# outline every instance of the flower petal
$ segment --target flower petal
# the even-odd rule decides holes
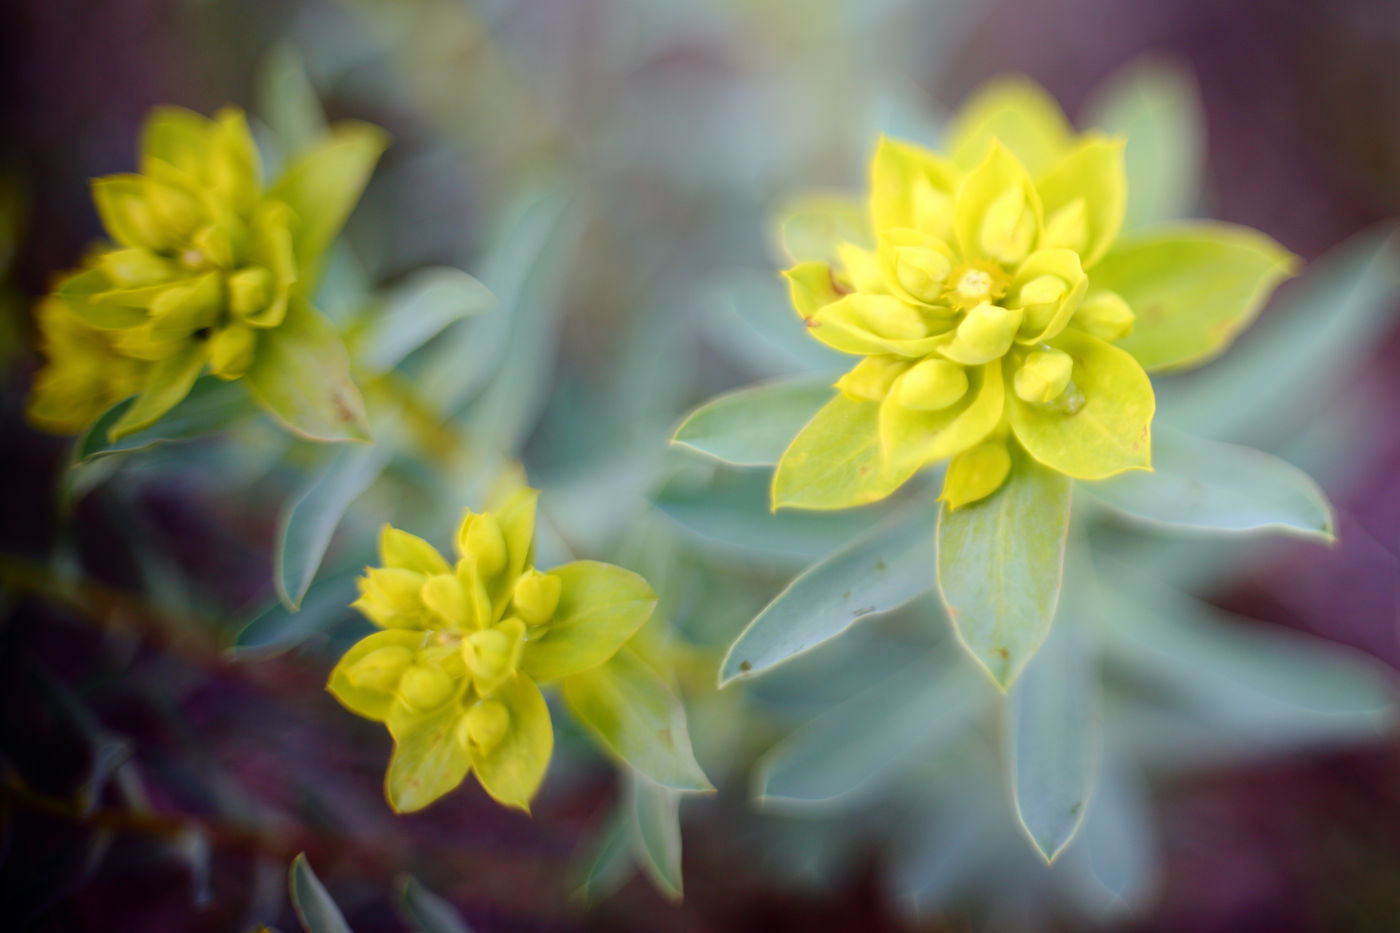
[[[395,704],[386,720],[396,743],[385,779],[385,793],[390,806],[400,814],[422,809],[459,786],[468,774],[472,764],[470,750],[459,738],[464,712],[460,700],[453,700],[424,713],[410,711],[402,702]]]
[[[978,444],[992,432],[1001,421],[1005,402],[1005,390],[999,359],[982,366],[968,368],[969,389],[962,403],[940,411],[921,411],[906,407],[897,401],[898,392],[893,390],[881,405],[879,418],[881,442],[891,469],[896,473],[911,472],[931,463],[950,457]]]
[[[519,675],[504,683],[490,698],[502,704],[508,715],[508,725],[500,741],[489,750],[474,753],[472,763],[482,787],[499,803],[528,812],[530,803],[544,777],[552,752],[554,735],[548,707],[538,687],[526,676]]]
[[[918,228],[941,238],[948,237],[951,199],[957,183],[957,172],[949,161],[921,147],[881,136],[870,166],[870,208],[872,226],[877,233],[889,227]]]
[[[1075,147],[1066,152],[1040,180],[1038,187],[1043,203],[1045,230],[1044,246],[1068,248],[1079,253],[1084,268],[1091,268],[1110,247],[1121,229],[1127,198],[1123,140],[1087,133]]]
[[[780,460],[774,474],[772,489],[772,508],[839,509],[868,504],[886,498],[913,475],[915,466],[897,472],[888,468],[882,455],[879,433],[879,404],[838,394],[819,411],[790,444]]]
[[[963,177],[955,196],[953,221],[956,237],[964,259],[990,258],[1004,264],[1015,264],[1024,260],[1039,242],[1042,219],[1042,210],[1039,196],[1026,169],[1009,149],[994,141],[984,160]]]
[[[961,107],[950,128],[945,147],[957,167],[964,170],[971,169],[984,159],[995,140],[1000,140],[1034,175],[1046,170],[1070,144],[1072,131],[1061,108],[1039,85],[1024,77],[999,78],[982,86]]]
[[[386,721],[394,701],[394,690],[385,688],[362,676],[352,676],[351,672],[370,655],[385,648],[401,648],[408,651],[416,651],[423,641],[425,633],[401,629],[390,629],[372,633],[354,644],[337,663],[330,674],[327,688],[340,703],[353,713],[375,721]]]
[[[1150,426],[1156,405],[1151,382],[1137,361],[1125,351],[1080,331],[1068,329],[1050,343],[1073,359],[1072,381],[1069,392],[1082,394],[1082,406],[1072,414],[1061,405],[1028,403],[1009,391],[1007,413],[1013,432],[1029,454],[1045,466],[1078,479],[1102,479],[1130,469],[1150,469]]]

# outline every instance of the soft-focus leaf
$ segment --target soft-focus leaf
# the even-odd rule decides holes
[[[876,502],[889,496],[914,474],[918,462],[909,460],[896,469],[883,458],[879,430],[879,405],[838,394],[819,410],[784,451],[773,476],[772,503],[774,508],[792,507],[815,510],[843,509]]]
[[[779,380],[749,387],[716,397],[691,413],[675,432],[672,443],[687,447],[720,461],[738,466],[770,466],[776,464],[791,441],[834,394],[832,375],[816,375]]]
[[[674,900],[681,899],[683,889],[681,865],[681,838],[679,815],[680,792],[660,786],[640,775],[633,774],[629,781],[630,834],[634,854],[643,870],[661,893]]]
[[[870,240],[867,206],[861,199],[844,193],[831,192],[807,194],[793,199],[782,206],[775,212],[778,222],[777,244],[784,256],[775,258],[796,263],[813,260],[831,263],[837,261],[837,247],[844,243],[864,244]]]
[[[239,628],[228,651],[236,659],[262,659],[275,656],[298,646],[310,636],[324,631],[353,615],[350,605],[356,597],[354,576],[342,576],[317,582],[310,587],[298,610],[292,612],[279,600]]]
[[[1155,889],[1161,859],[1151,806],[1143,780],[1127,762],[1116,762],[1106,757],[1082,832],[1090,871],[1095,880],[1123,907],[1129,909],[1142,905]]]
[[[1299,282],[1251,331],[1248,337],[1213,365],[1190,376],[1159,381],[1160,419],[1193,433],[1224,439],[1274,440],[1298,417],[1314,412],[1333,387],[1352,375],[1357,360],[1395,320],[1396,297],[1400,294],[1400,244],[1390,223],[1352,238],[1307,268]]]
[[[1052,631],[1015,686],[1005,706],[1007,739],[1017,817],[1042,857],[1050,863],[1065,847],[1083,822],[1098,772],[1102,725],[1099,709],[1098,673],[1086,634],[1095,624],[1085,617],[1097,611],[1088,582],[1082,579],[1088,568],[1076,569],[1061,601]]]
[[[306,933],[352,933],[339,909],[312,869],[304,853],[296,855],[289,870],[289,886],[290,896],[297,915]]]
[[[1130,472],[1083,487],[1094,496],[1132,517],[1170,526],[1238,532],[1269,530],[1330,541],[1334,538],[1332,510],[1320,488],[1304,473],[1285,461],[1259,451],[1198,438],[1168,430],[1158,430],[1153,443],[1154,472]]]
[[[942,509],[937,532],[937,578],[940,591],[961,641],[1003,690],[1011,684],[1044,640],[1053,619],[1060,591],[1072,486],[1067,478],[1023,457],[1017,458],[1003,487],[990,497],[955,510]]]
[[[470,753],[459,737],[463,712],[461,704],[454,699],[440,705],[437,709],[424,713],[409,713],[401,703],[392,708],[386,720],[395,743],[385,779],[385,797],[396,813],[408,813],[423,809],[460,785],[468,774],[472,764]],[[378,633],[374,638],[399,633],[395,630]],[[512,715],[511,733],[520,731]],[[503,745],[513,740],[509,734]],[[504,700],[504,687],[499,693]],[[419,633],[403,633],[419,637]]]
[[[395,692],[389,685],[364,682],[350,674],[367,658],[385,648],[395,649],[402,659],[404,651],[410,655],[421,647],[423,639],[422,631],[407,629],[387,629],[373,632],[356,642],[339,660],[332,670],[326,688],[345,708],[358,715],[376,721],[387,721],[395,703]]]
[[[915,508],[909,514],[878,527],[800,574],[747,626],[732,645],[720,667],[720,686],[741,677],[753,676],[836,637],[861,618],[898,608],[933,587],[933,547],[936,513],[930,508]]]
[[[1101,130],[1121,136],[1126,140],[1125,159],[1128,192],[1124,231],[1133,231],[1189,215],[1199,196],[1204,161],[1203,118],[1194,82],[1182,70],[1151,61],[1131,65],[1109,79],[1088,109],[1088,123]]]
[[[1136,315],[1132,332],[1118,343],[1149,371],[1196,366],[1225,351],[1236,335],[1251,323],[1276,286],[1295,273],[1297,259],[1270,238],[1255,231],[1221,223],[1195,223],[1122,238],[1093,270],[1092,287],[1115,292],[1126,301]]]
[[[714,789],[695,760],[682,703],[660,675],[629,650],[623,649],[602,665],[562,681],[563,695],[572,715],[594,735],[617,758],[660,785],[681,791],[705,791]]]
[[[980,163],[995,141],[1000,141],[1035,175],[1049,168],[1069,143],[1071,130],[1060,106],[1039,86],[1023,77],[1013,76],[993,80],[982,86],[963,103],[947,133],[944,146],[958,166],[965,171]]]
[[[430,891],[412,875],[404,875],[399,878],[397,909],[404,921],[417,933],[473,933],[450,902]]]
[[[338,332],[320,313],[302,300],[293,299],[283,324],[260,335],[255,361],[243,379],[255,401],[293,431],[311,440],[329,441],[370,440],[364,405],[360,392],[351,379],[349,359]]]
[[[720,276],[703,305],[709,312],[701,320],[706,340],[716,346],[729,361],[761,375],[795,374],[839,369],[850,365],[850,358],[813,339],[794,313],[787,288],[781,277],[770,270],[732,269]]]
[[[89,461],[109,455],[139,450],[166,443],[176,443],[215,433],[253,410],[242,386],[211,376],[203,376],[196,380],[185,398],[147,428],[128,434],[116,441],[109,440],[110,427],[121,419],[133,403],[132,398],[119,402],[103,414],[80,437],[75,452],[77,462]]]
[[[755,795],[764,803],[829,806],[887,780],[912,758],[929,753],[964,730],[985,704],[988,692],[973,669],[958,658],[921,658],[812,720],[762,757],[755,770]]]
[[[148,373],[142,390],[107,429],[106,438],[108,442],[114,444],[131,435],[149,427],[186,397],[205,366],[204,346],[192,340],[172,355],[153,365]]]
[[[467,273],[451,267],[438,267],[417,271],[389,292],[367,328],[358,338],[360,364],[374,372],[384,372],[392,369],[411,353],[430,340],[455,321],[486,311],[494,305],[495,298],[486,287]]]
[[[296,155],[314,144],[325,131],[325,116],[315,90],[295,49],[289,45],[280,45],[270,54],[263,70],[260,92],[260,111],[285,155]]]
[[[650,617],[656,603],[656,594],[645,580],[624,568],[593,561],[576,561],[548,571],[563,583],[553,619],[544,633],[531,639],[522,658],[522,669],[537,681],[544,682],[581,673],[608,660]]]
[[[274,566],[274,579],[280,598],[289,609],[296,610],[317,572],[335,531],[349,507],[379,477],[391,453],[386,445],[367,446],[353,445],[336,451],[324,468],[313,477],[299,497],[284,511],[279,525]]]
[[[355,205],[378,159],[388,144],[388,136],[377,127],[354,122],[335,125],[324,139],[291,161],[270,191],[270,196],[290,206],[298,218],[293,230],[293,245],[298,266],[304,270],[313,270],[323,253],[338,233]]]
[[[500,804],[529,812],[529,804],[542,782],[552,754],[554,734],[548,707],[538,687],[527,676],[517,675],[495,691],[493,699],[503,704],[509,714],[509,726],[503,739],[486,754],[476,756],[473,763],[479,781],[490,796]]]
[[[629,799],[609,819],[592,846],[590,854],[584,861],[585,867],[575,895],[588,903],[595,903],[608,897],[626,882],[636,866],[632,856],[630,830],[632,822]]]

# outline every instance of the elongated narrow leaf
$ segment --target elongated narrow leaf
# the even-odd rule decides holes
[[[471,928],[448,901],[430,891],[411,875],[404,875],[399,877],[397,909],[401,916],[415,933],[472,933]]]
[[[278,534],[274,578],[278,593],[286,606],[296,611],[321,564],[334,532],[352,502],[367,489],[381,473],[389,458],[388,445],[364,446],[357,445],[338,450],[325,467],[283,514]]]
[[[131,403],[109,427],[106,436],[109,443],[118,443],[124,438],[148,428],[186,397],[204,368],[206,361],[204,346],[191,341],[173,354],[153,365],[148,374],[142,391],[132,399]]]
[[[359,363],[371,371],[384,372],[394,368],[406,357],[456,321],[486,311],[495,304],[495,298],[485,286],[466,272],[451,267],[437,267],[416,272],[389,293],[369,326],[359,339]]]
[[[1174,431],[1158,429],[1153,444],[1154,472],[1129,472],[1083,488],[1127,515],[1164,525],[1235,532],[1270,530],[1331,541],[1334,536],[1332,511],[1322,491],[1305,473],[1275,456],[1251,449],[1197,438]]]
[[[236,634],[228,652],[238,660],[267,658],[295,648],[312,635],[322,632],[355,615],[349,607],[356,597],[355,577],[349,575],[315,582],[307,592],[298,610],[290,611],[280,600],[243,625]]]
[[[333,325],[305,301],[294,298],[282,325],[260,336],[255,361],[243,380],[259,405],[295,432],[311,440],[329,441],[370,440],[363,399],[351,378],[349,360],[345,347]]]
[[[1094,791],[1093,803],[1082,830],[1090,872],[1094,878],[1119,905],[1130,910],[1146,902],[1156,887],[1161,860],[1151,806],[1143,780],[1127,762],[1113,760],[1106,754],[1098,784]]]
[[[139,450],[167,443],[178,443],[214,433],[254,411],[245,390],[235,383],[209,376],[197,379],[186,397],[152,425],[113,441],[107,436],[111,426],[121,419],[134,400],[128,399],[118,403],[104,413],[81,436],[75,452],[76,462],[84,462],[111,455]]]
[[[720,687],[740,677],[755,675],[836,637],[861,618],[900,607],[934,586],[932,569],[935,514],[932,508],[920,508],[877,528],[805,570],[750,623],[732,645],[720,667]]]
[[[660,785],[676,790],[701,791],[713,789],[694,757],[682,704],[663,679],[632,652],[625,648],[606,663],[563,681],[564,696],[571,713],[616,757]]]
[[[1132,231],[1189,215],[1199,195],[1204,160],[1203,117],[1194,82],[1182,71],[1157,63],[1132,64],[1106,82],[1103,93],[1089,106],[1088,124],[1126,139],[1124,155],[1128,197],[1123,230]]]
[[[969,664],[959,658],[928,657],[917,660],[841,704],[827,710],[766,754],[757,765],[754,794],[764,803],[830,806],[888,779],[912,759],[930,752],[965,730],[992,694]]]
[[[680,792],[663,787],[634,772],[629,783],[630,836],[634,855],[645,873],[661,893],[674,900],[680,900],[683,890],[681,863],[681,835],[679,817]]]
[[[583,862],[584,869],[574,895],[588,903],[595,903],[608,897],[626,882],[636,867],[631,850],[630,826],[631,822],[629,799],[608,819]]]
[[[1057,620],[1045,644],[1030,663],[1006,702],[1006,729],[1017,817],[1044,860],[1052,862],[1083,823],[1099,767],[1102,725],[1099,704],[1098,674],[1085,632],[1096,624],[1087,615],[1097,611],[1088,583],[1083,578],[1086,568],[1079,568],[1060,603]]]
[[[760,384],[719,396],[692,412],[675,432],[672,443],[692,449],[720,461],[739,466],[770,466],[776,464],[791,441],[833,394],[834,375],[804,376]]]
[[[1071,497],[1070,480],[1024,457],[1018,457],[1004,486],[988,498],[952,511],[945,506],[939,518],[937,542],[937,576],[940,592],[961,641],[1003,690],[1008,688],[1042,643],[1049,630],[1059,596]]]
[[[285,155],[295,156],[311,146],[325,130],[325,115],[315,90],[295,49],[289,45],[281,45],[272,52],[264,66],[260,89],[260,111]]]
[[[302,288],[309,288],[322,254],[335,238],[358,201],[378,159],[388,144],[388,136],[380,128],[357,122],[335,124],[327,134],[289,163],[285,171],[272,187],[271,196],[287,204],[296,214],[297,222],[292,231],[296,259],[303,276]]]
[[[292,862],[289,874],[289,890],[294,909],[306,933],[352,933],[341,912],[312,869],[304,853],[300,853]]]

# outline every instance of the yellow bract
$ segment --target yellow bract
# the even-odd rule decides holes
[[[852,238],[849,223],[823,225],[805,215],[799,263],[786,272],[795,308],[813,337],[838,351],[863,358],[835,384],[841,393],[796,438],[774,471],[773,504],[836,509],[884,498],[921,467],[952,457],[943,496],[952,509],[995,493],[1012,465],[1006,444],[1017,445],[1044,465],[1078,479],[1100,479],[1128,469],[1149,469],[1153,391],[1142,367],[1204,354],[1220,346],[1232,331],[1217,320],[1243,323],[1289,267],[1287,253],[1265,238],[1222,234],[1218,224],[1171,244],[1171,256],[1183,259],[1177,270],[1151,264],[1151,245],[1115,252],[1127,197],[1122,140],[1093,133],[1075,136],[1053,99],[1024,78],[997,81],[972,99],[953,123],[946,157],[905,142],[881,138],[871,162],[867,230]],[[1230,300],[1161,320],[1153,289],[1171,300],[1230,262],[1242,263],[1242,276],[1223,285]],[[815,240],[822,229],[849,240],[824,246]],[[1131,353],[1110,346],[1132,334]],[[1111,271],[1101,283],[1095,271],[1102,261]],[[878,445],[850,432],[874,431]],[[1150,279],[1142,289],[1133,278],[1139,269]],[[1146,323],[1133,309],[1153,312]]]
[[[409,533],[386,526],[380,536],[381,566],[365,569],[355,607],[382,629],[354,645],[332,672],[328,688],[350,711],[387,724],[397,744],[386,780],[386,797],[396,810],[419,809],[456,787],[474,769],[486,790],[502,804],[526,809],[544,775],[554,738],[548,710],[536,684],[581,674],[609,660],[649,617],[656,597],[642,578],[612,565],[578,561],[544,573],[533,568],[533,539],[537,492],[522,486],[502,497],[488,512],[466,512],[456,535],[456,561],[450,564],[432,545]]]

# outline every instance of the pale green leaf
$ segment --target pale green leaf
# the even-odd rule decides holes
[[[940,591],[961,641],[1001,688],[1008,688],[1040,646],[1049,630],[1060,592],[1071,495],[1070,479],[1019,456],[1002,488],[986,499],[954,510],[942,509],[937,532],[937,578]]]
[[[1238,333],[1250,324],[1275,288],[1296,271],[1297,259],[1270,238],[1255,231],[1221,223],[1201,223],[1160,230],[1121,239],[1092,271],[1091,287],[1118,293],[1136,314],[1132,332],[1118,343],[1150,371],[1196,366],[1222,353]]]
[[[1102,725],[1099,703],[1098,673],[1084,629],[1092,623],[1085,616],[1098,610],[1083,578],[1087,570],[1076,571],[1060,603],[1056,621],[1044,645],[1028,665],[1005,704],[1005,731],[1012,774],[1013,796],[1018,820],[1045,861],[1053,862],[1083,823],[1099,768]]]
[[[415,272],[388,293],[368,326],[357,340],[359,364],[374,372],[387,372],[454,322],[490,309],[495,303],[495,298],[486,287],[466,272],[450,267],[434,267]]]
[[[1293,465],[1262,451],[1211,441],[1170,430],[1157,430],[1153,445],[1153,472],[1130,472],[1084,487],[1090,494],[1132,517],[1167,526],[1235,532],[1270,530],[1328,541],[1334,540],[1334,521],[1331,507],[1315,482]]]
[[[563,695],[572,715],[618,759],[664,787],[686,791],[704,791],[713,789],[694,757],[683,705],[665,681],[634,653],[624,648],[603,664],[562,681]]]
[[[191,341],[184,344],[178,351],[153,365],[147,374],[144,389],[131,402],[130,406],[111,424],[106,436],[109,443],[115,443],[128,436],[149,427],[186,397],[205,366],[205,347],[197,342]]]
[[[1124,156],[1128,191],[1124,230],[1138,230],[1189,215],[1199,199],[1204,163],[1204,118],[1194,81],[1181,69],[1148,60],[1130,65],[1107,80],[1088,108],[1088,124],[1126,139]]]
[[[1083,842],[1091,875],[1118,904],[1130,908],[1144,904],[1152,894],[1158,879],[1161,858],[1151,803],[1142,779],[1131,764],[1106,755],[1082,831]]]
[[[275,545],[274,580],[279,596],[288,608],[296,611],[320,566],[333,535],[349,507],[378,477],[389,460],[390,452],[386,445],[354,445],[336,451],[323,469],[313,476],[303,491],[282,513]]]
[[[1061,108],[1041,87],[1020,75],[996,79],[979,88],[961,106],[947,133],[945,147],[958,167],[966,171],[979,164],[996,141],[1000,141],[1034,174],[1038,175],[1049,168],[1069,144],[1072,131]]]
[[[537,681],[545,682],[581,673],[608,660],[649,618],[656,604],[656,595],[648,583],[635,573],[613,565],[592,561],[576,561],[548,571],[562,581],[560,597],[553,619],[543,633],[528,641],[521,663],[523,670]]]
[[[833,263],[837,261],[837,248],[843,243],[866,244],[871,241],[866,204],[859,198],[840,192],[808,193],[788,201],[775,212],[777,219],[777,244],[782,255],[774,258],[793,262],[818,261]]]
[[[783,379],[751,386],[714,398],[691,413],[675,432],[671,443],[689,448],[725,463],[743,466],[767,466],[776,464],[791,441],[833,395],[834,376],[824,374]]]
[[[679,817],[680,792],[663,787],[634,772],[628,782],[629,831],[634,855],[645,873],[661,893],[674,900],[681,899],[683,889],[681,863],[681,835]]]
[[[312,869],[304,853],[299,853],[292,862],[289,873],[289,889],[293,907],[306,933],[352,933],[341,912]]]
[[[898,608],[934,586],[932,568],[935,514],[932,509],[920,508],[877,528],[808,568],[796,578],[756,616],[733,643],[720,667],[720,687],[740,677],[752,676],[799,655],[839,635],[861,618]]]
[[[420,810],[457,788],[466,777],[473,763],[466,745],[458,739],[464,712],[459,700],[453,699],[426,713],[411,713],[401,704],[395,704],[386,720],[395,743],[385,780],[385,796],[396,813],[406,813]],[[364,641],[391,634],[397,634],[397,630],[377,633]],[[410,635],[421,641],[421,632],[403,632]],[[517,725],[512,715],[511,729],[515,732]],[[511,739],[509,733],[503,745]]]
[[[325,133],[325,116],[316,92],[295,49],[289,45],[279,45],[269,56],[263,68],[260,84],[260,113],[276,138],[279,146],[285,154],[295,155],[311,147]]]
[[[465,922],[452,904],[429,890],[412,875],[403,875],[399,877],[397,909],[400,915],[415,933],[472,933],[471,927]]]
[[[914,661],[847,700],[823,712],[764,755],[755,767],[755,796],[765,805],[827,806],[856,796],[885,782],[911,760],[930,753],[965,730],[984,707],[989,693],[971,666],[954,659],[932,656]]]
[[[577,897],[588,903],[595,903],[607,898],[625,883],[636,867],[632,856],[630,831],[632,820],[629,799],[609,819],[590,849],[589,855],[583,860],[584,868],[575,892]]]
[[[879,432],[879,405],[839,394],[819,410],[785,450],[774,473],[772,491],[773,508],[791,507],[818,510],[847,508],[876,502],[889,496],[913,475],[915,468],[910,460],[895,471],[883,458]]]
[[[215,433],[253,411],[243,388],[237,384],[206,375],[197,379],[186,396],[149,427],[128,434],[116,441],[109,440],[109,429],[121,419],[134,403],[132,398],[118,403],[102,414],[80,437],[74,455],[76,462],[85,462],[115,454],[126,453],[168,443],[178,443]]]
[[[356,598],[355,577],[347,575],[319,581],[311,586],[297,611],[290,610],[279,600],[241,626],[235,635],[228,650],[231,657],[238,660],[264,659],[275,656],[298,646],[308,638],[329,629],[353,615],[350,605]]]
[[[338,332],[321,314],[304,301],[294,297],[283,324],[260,335],[255,361],[243,380],[257,403],[293,431],[311,440],[329,441],[370,440],[363,398],[351,379],[349,359]]]

